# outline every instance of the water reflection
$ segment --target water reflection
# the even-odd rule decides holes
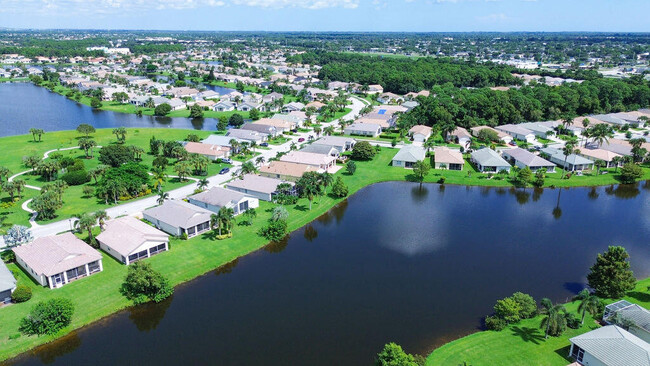
[[[233,269],[237,266],[239,262],[239,258],[237,258],[228,263],[221,266],[214,270],[214,274],[218,276],[221,275],[232,273]]]
[[[418,185],[411,188],[411,194],[412,202],[415,203],[421,203],[425,201],[426,201],[429,192],[427,186]]]
[[[544,189],[535,187],[533,190],[532,198],[533,202],[538,202],[541,197],[544,191]]]
[[[32,352],[31,353],[37,357],[44,364],[52,364],[58,358],[74,351],[81,346],[82,342],[77,332],[75,331],[65,336],[55,343],[47,344],[39,347]]]
[[[558,189],[558,194],[556,206],[554,208],[552,212],[553,217],[557,220],[561,218],[562,214],[562,210],[560,207],[560,201],[562,189]]]
[[[348,206],[348,200],[344,200],[335,206],[327,212],[317,218],[317,222],[318,222],[326,226],[335,221],[338,225],[343,219]]]
[[[165,315],[173,300],[173,295],[159,303],[151,302],[128,308],[129,318],[139,331],[144,332],[155,330],[165,316]]]
[[[512,188],[511,193],[515,196],[516,200],[520,205],[524,205],[528,203],[530,199],[531,194],[524,189],[520,189]]]
[[[263,247],[264,251],[271,253],[279,253],[286,249],[289,241],[289,236],[287,235],[281,240],[277,242],[272,241],[272,242]]]
[[[605,193],[608,195],[612,195],[618,198],[627,199],[631,199],[637,197],[640,193],[639,187],[639,183],[634,183],[636,184],[620,185],[616,186],[612,185],[605,188]]]
[[[304,231],[303,237],[310,242],[311,242],[318,237],[318,233],[314,226],[310,224],[310,225],[307,226]]]

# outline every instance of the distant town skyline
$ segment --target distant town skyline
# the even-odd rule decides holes
[[[65,29],[104,29],[242,31],[381,31],[430,32],[497,31],[501,32],[524,31],[560,32],[564,31],[643,32],[650,31],[646,16],[650,13],[650,1],[644,0],[388,0],[161,0],[157,1],[137,0],[0,0],[0,16],[3,20],[1,26],[9,28]]]

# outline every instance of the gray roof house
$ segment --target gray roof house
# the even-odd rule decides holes
[[[539,137],[546,138],[549,134],[549,133],[553,134],[555,132],[553,128],[547,124],[543,122],[530,122],[528,123],[522,123],[517,126],[519,126],[531,131],[534,134]]]
[[[426,153],[425,149],[419,146],[413,145],[404,145],[392,159],[392,166],[399,167],[408,168],[412,168],[415,163],[419,161],[423,161],[426,157]]]
[[[509,124],[495,127],[496,130],[503,132],[519,140],[531,142],[535,140],[535,134],[530,130],[519,125]]]
[[[538,170],[543,168],[547,169],[547,172],[554,172],[555,168],[555,164],[540,157],[524,149],[520,148],[514,148],[512,149],[504,150],[502,154],[504,158],[512,164],[521,168],[527,167],[534,172]]]
[[[608,325],[575,337],[570,339],[571,344],[569,356],[574,359],[581,365],[598,366],[650,366],[650,344],[644,341],[627,331],[615,325]]]
[[[239,192],[243,194],[249,195],[265,201],[272,201],[278,185],[284,182],[280,181],[282,180],[250,174],[243,176],[243,179],[235,179],[226,184],[226,188],[230,190]]]
[[[33,242],[13,248],[16,258],[16,262],[40,284],[52,288],[57,288],[73,281],[93,274],[102,271],[102,255],[97,251],[79,239],[71,233],[67,232],[63,234],[37,238]]]
[[[167,200],[161,205],[143,211],[143,218],[155,225],[157,228],[175,236],[181,236],[185,234],[189,237],[197,235],[209,230],[210,226],[210,219],[212,212],[180,200]]]
[[[277,128],[274,126],[262,124],[254,123],[245,123],[240,129],[254,131],[260,133],[267,134],[273,136],[277,136],[278,134]]]
[[[550,157],[550,161],[561,167],[563,167],[567,170],[572,171],[579,171],[591,169],[593,168],[594,162],[581,156],[574,154],[569,155],[565,156],[561,149],[558,149],[549,147],[541,150],[542,153]]]
[[[101,249],[115,258],[123,264],[128,265],[134,262],[151,256],[158,253],[168,250],[169,235],[131,216],[124,216],[107,222],[104,231],[96,237]]]
[[[0,260],[0,304],[6,304],[11,302],[11,296],[16,287],[16,280],[13,275],[11,271],[7,268],[3,261]]]
[[[212,145],[225,146],[230,147],[230,141],[233,139],[238,140],[238,142],[244,141],[238,139],[231,136],[215,135],[210,135],[205,139],[201,141],[202,143]]]
[[[380,125],[371,123],[353,123],[345,128],[344,133],[348,135],[355,135],[370,136],[375,137],[381,134],[382,128]]]
[[[627,330],[631,333],[645,341],[650,343],[650,311],[636,304],[631,303],[624,300],[622,300],[606,306],[604,311],[603,320],[611,325],[617,320],[624,319],[631,324]]]
[[[331,136],[324,136],[317,140],[312,143],[314,145],[324,145],[331,146],[335,148],[340,152],[351,150],[357,142],[355,139],[347,137]]]
[[[511,167],[509,163],[502,158],[497,152],[491,149],[487,148],[482,149],[478,150],[471,153],[471,158],[472,162],[476,165],[477,169],[482,172],[492,172],[497,173],[503,170],[509,172]]]
[[[238,215],[251,208],[255,208],[259,207],[259,199],[255,197],[232,190],[219,187],[214,187],[208,190],[188,197],[189,203],[213,212],[218,213],[220,208],[224,207],[233,209],[235,215]]]
[[[227,134],[228,137],[231,138],[248,141],[249,142],[254,141],[258,143],[266,141],[269,135],[265,133],[261,133],[254,131],[250,130],[238,129],[230,129]]]
[[[327,155],[339,158],[339,150],[331,146],[326,145],[312,144],[308,144],[299,151],[313,153],[324,155]]]

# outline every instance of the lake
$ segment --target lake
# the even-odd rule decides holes
[[[96,110],[41,87],[36,86],[30,83],[0,83],[0,136],[8,136],[28,133],[30,128],[40,128],[46,131],[70,130],[75,128],[82,123],[88,123],[97,128],[132,127],[144,128],[149,127],[159,128],[164,127],[203,130],[216,130],[217,120],[212,118],[198,119],[143,116],[108,111]],[[208,87],[220,93],[226,93],[232,89],[212,86]]]
[[[265,365],[369,365],[385,343],[393,341],[403,345],[408,352],[426,354],[434,347],[480,329],[482,317],[490,313],[495,301],[520,290],[537,298],[546,297],[563,302],[582,289],[597,253],[605,251],[608,245],[623,245],[628,249],[635,274],[640,278],[650,275],[650,184],[562,190],[522,190],[436,185],[392,182],[373,185],[362,190],[309,225],[297,231],[284,242],[271,245],[177,288],[172,300],[128,309],[9,362],[13,365],[129,364],[148,365],[173,364]]]

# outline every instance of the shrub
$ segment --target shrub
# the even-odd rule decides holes
[[[55,298],[47,301],[43,301],[36,304],[32,309],[29,315],[21,319],[19,329],[23,334],[34,335],[53,334],[57,332],[70,324],[74,311],[74,305],[71,300],[64,298]]]
[[[567,326],[572,329],[577,329],[580,327],[581,323],[580,319],[579,319],[572,313],[567,313],[565,316]]]
[[[346,197],[349,193],[348,188],[344,183],[341,177],[339,176],[338,176],[332,188],[332,194],[340,198]]]
[[[351,175],[355,175],[354,174],[356,171],[356,164],[354,161],[350,161],[346,163],[346,172]]]
[[[152,269],[149,264],[142,262],[136,262],[129,266],[127,275],[124,282],[121,287],[121,293],[136,304],[144,303],[149,301],[160,302],[173,294],[173,288],[167,279],[158,272]]]
[[[85,170],[74,170],[68,172],[63,175],[60,179],[66,182],[68,185],[73,186],[81,185],[90,181],[91,179],[89,173]]]
[[[504,329],[506,326],[506,321],[503,319],[496,316],[487,316],[485,319],[485,325],[488,330],[500,331]]]
[[[533,297],[527,294],[520,292],[516,292],[511,296],[511,300],[512,299],[520,305],[521,309],[518,315],[523,319],[531,318],[537,314],[537,305]]]
[[[16,303],[20,303],[25,302],[31,299],[32,295],[32,289],[26,286],[21,285],[16,287],[16,288],[12,294],[12,300]]]
[[[11,263],[15,261],[15,254],[12,250],[8,250],[1,253],[0,252],[0,257],[4,263]]]
[[[351,159],[364,161],[365,160],[370,160],[376,155],[376,150],[371,146],[369,142],[365,141],[362,141],[354,145],[351,155]]]
[[[129,147],[124,145],[109,145],[101,148],[99,152],[100,155],[98,159],[101,163],[114,167],[118,167],[128,162],[136,161],[135,160],[133,153]]]
[[[497,301],[494,307],[495,316],[504,319],[508,323],[517,323],[520,319],[520,313],[522,309],[519,303],[518,303],[513,299],[508,297]]]
[[[164,116],[171,112],[171,106],[167,103],[163,103],[155,107],[154,114],[157,116]]]
[[[418,364],[413,356],[405,352],[402,347],[392,342],[385,345],[382,351],[378,353],[375,362],[375,366],[418,366]]]
[[[643,172],[642,168],[638,165],[633,163],[626,163],[620,170],[620,181],[625,184],[630,184],[635,183],[637,179],[639,179],[643,176]]]
[[[85,170],[85,165],[82,159],[74,159],[71,165],[68,166],[66,170],[67,170],[67,172],[83,170]]]
[[[269,221],[268,225],[264,227],[259,230],[258,235],[263,237],[270,241],[279,241],[283,239],[286,235],[288,226],[285,220],[278,220],[276,221]]]
[[[93,187],[89,186],[84,186],[82,189],[82,190],[84,197],[90,197],[94,195],[95,190]]]

